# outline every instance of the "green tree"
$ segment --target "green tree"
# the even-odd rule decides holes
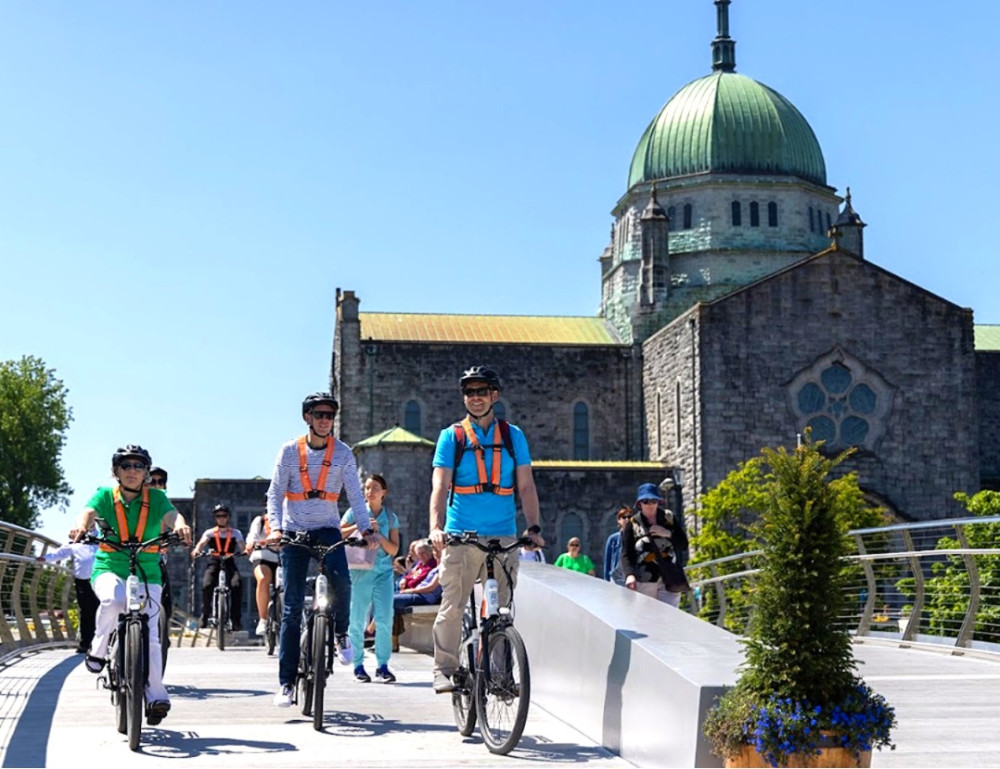
[[[742,463],[717,485],[706,492],[700,499],[700,531],[692,540],[694,555],[689,573],[697,579],[740,572],[759,565],[758,560],[735,560],[717,565],[714,574],[699,569],[697,564],[761,549],[762,541],[756,524],[771,506],[778,491],[778,478],[770,461],[777,456],[771,449],[764,449],[761,455]],[[827,479],[834,519],[842,535],[853,529],[883,526],[888,522],[884,509],[867,503],[854,472]],[[754,579],[728,581],[725,588],[727,607],[725,623],[727,629],[737,633],[744,632],[757,588]],[[714,588],[703,592],[701,614],[705,617],[714,616],[720,610]],[[805,440],[812,453],[821,453],[822,442],[812,443],[808,432]],[[854,451],[849,448],[838,457],[829,468],[831,472]],[[846,572],[847,579],[859,579],[860,567],[851,565]]]
[[[60,459],[72,413],[66,399],[67,391],[61,380],[36,356],[24,356],[20,360],[0,362],[0,519],[28,528],[37,526],[41,509],[55,505],[66,506],[71,489],[65,481]]]

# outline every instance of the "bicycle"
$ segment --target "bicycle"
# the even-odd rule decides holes
[[[512,623],[513,587],[510,574],[505,565],[500,563],[511,589],[510,604],[500,607],[498,585],[495,573],[496,556],[535,544],[530,538],[523,537],[504,547],[497,538],[489,539],[483,544],[475,532],[466,532],[460,535],[448,535],[446,545],[472,545],[486,554],[486,579],[483,585],[483,597],[477,625],[475,591],[470,594],[470,599],[463,616],[459,656],[460,666],[453,676],[455,688],[452,693],[453,714],[461,736],[471,736],[478,722],[481,735],[490,752],[501,755],[509,753],[520,740],[526,722],[530,700],[530,672],[524,642]]]
[[[120,614],[117,627],[110,635],[106,673],[97,679],[111,692],[111,700],[116,712],[116,725],[119,733],[127,734],[129,749],[136,752],[139,745],[144,708],[145,692],[149,671],[149,638],[148,615],[142,611],[149,593],[143,596],[140,591],[140,578],[138,573],[138,553],[155,546],[168,546],[180,542],[176,534],[166,533],[142,542],[133,539],[123,542],[87,535],[81,540],[88,544],[104,545],[129,556],[129,575],[126,580],[126,612]]]
[[[279,563],[273,563],[275,575],[269,586],[269,595],[265,619],[266,625],[264,637],[268,656],[272,656],[279,639],[282,611],[282,569]],[[253,550],[260,550],[265,549],[275,553],[274,548],[260,545],[254,545]]]
[[[307,595],[304,603],[299,665],[296,675],[295,702],[300,705],[302,714],[313,717],[314,730],[323,731],[324,694],[327,678],[332,675],[335,644],[333,602],[325,565],[325,556],[340,547],[345,546],[367,547],[367,543],[360,539],[342,539],[328,546],[315,542],[308,532],[300,532],[291,537],[283,536],[280,541],[283,546],[304,547],[319,563],[319,573],[314,579],[314,588],[312,597]],[[343,611],[347,611],[349,607],[338,607]]]
[[[209,618],[209,625],[216,627],[216,647],[221,651],[225,650],[226,632],[232,630],[231,619],[231,592],[228,575],[224,563],[221,563],[219,572],[217,584],[213,592],[213,616]],[[217,558],[224,562],[227,559],[234,558],[242,554],[237,552],[223,555],[213,552],[206,551],[199,554],[199,557],[210,557]]]

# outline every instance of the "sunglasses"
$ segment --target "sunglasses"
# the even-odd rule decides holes
[[[484,387],[466,388],[462,391],[465,397],[484,397],[489,395],[492,389],[488,386],[482,386]]]
[[[163,479],[154,477],[150,479],[150,480],[148,485],[158,487],[165,487],[166,483]]]
[[[580,543],[569,543],[568,547],[580,547]]]
[[[331,411],[321,411],[313,410],[311,413],[315,419],[328,420],[333,420],[335,417],[335,412]]]
[[[124,462],[119,465],[120,469],[127,471],[134,470],[145,471],[147,467],[145,463],[139,462]]]

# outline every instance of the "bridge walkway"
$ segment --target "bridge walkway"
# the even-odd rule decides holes
[[[377,767],[510,766],[513,756],[518,766],[594,763],[611,769],[634,766],[539,708],[532,705],[522,742],[509,758],[490,755],[478,734],[463,739],[454,727],[450,696],[432,693],[430,657],[405,649],[393,656],[391,666],[398,679],[396,684],[356,683],[348,666],[338,666],[326,694],[325,730],[317,733],[298,709],[280,709],[271,704],[277,680],[277,661],[258,647],[232,647],[223,652],[205,647],[171,650],[166,679],[172,700],[172,711],[159,727],[145,727],[138,756],[130,752],[124,737],[116,731],[108,694],[95,687],[96,677],[84,669],[81,656],[62,649],[28,653],[0,671],[0,729],[2,766],[28,767],[94,765],[177,766],[177,758],[193,759],[202,767],[284,767],[323,766]]]

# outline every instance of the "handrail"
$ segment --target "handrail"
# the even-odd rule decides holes
[[[75,646],[78,631],[71,621],[71,611],[76,607],[72,570],[58,565],[38,563],[36,557],[60,545],[56,541],[18,525],[0,521],[0,662],[29,648]]]
[[[995,560],[1000,554],[1000,537],[983,537],[988,525],[1000,524],[1000,515],[917,522],[853,530],[848,533],[856,552],[844,558],[852,567],[847,590],[850,596],[848,614],[844,618],[857,638],[929,643],[949,646],[954,654],[973,649],[1000,656],[1000,626],[984,608],[1000,606],[1000,585],[983,584],[982,573],[988,566],[996,574]],[[734,632],[742,632],[755,605],[749,587],[759,570],[760,549],[687,565],[686,572],[693,591],[688,606],[694,613]],[[943,590],[945,578],[949,589]]]

